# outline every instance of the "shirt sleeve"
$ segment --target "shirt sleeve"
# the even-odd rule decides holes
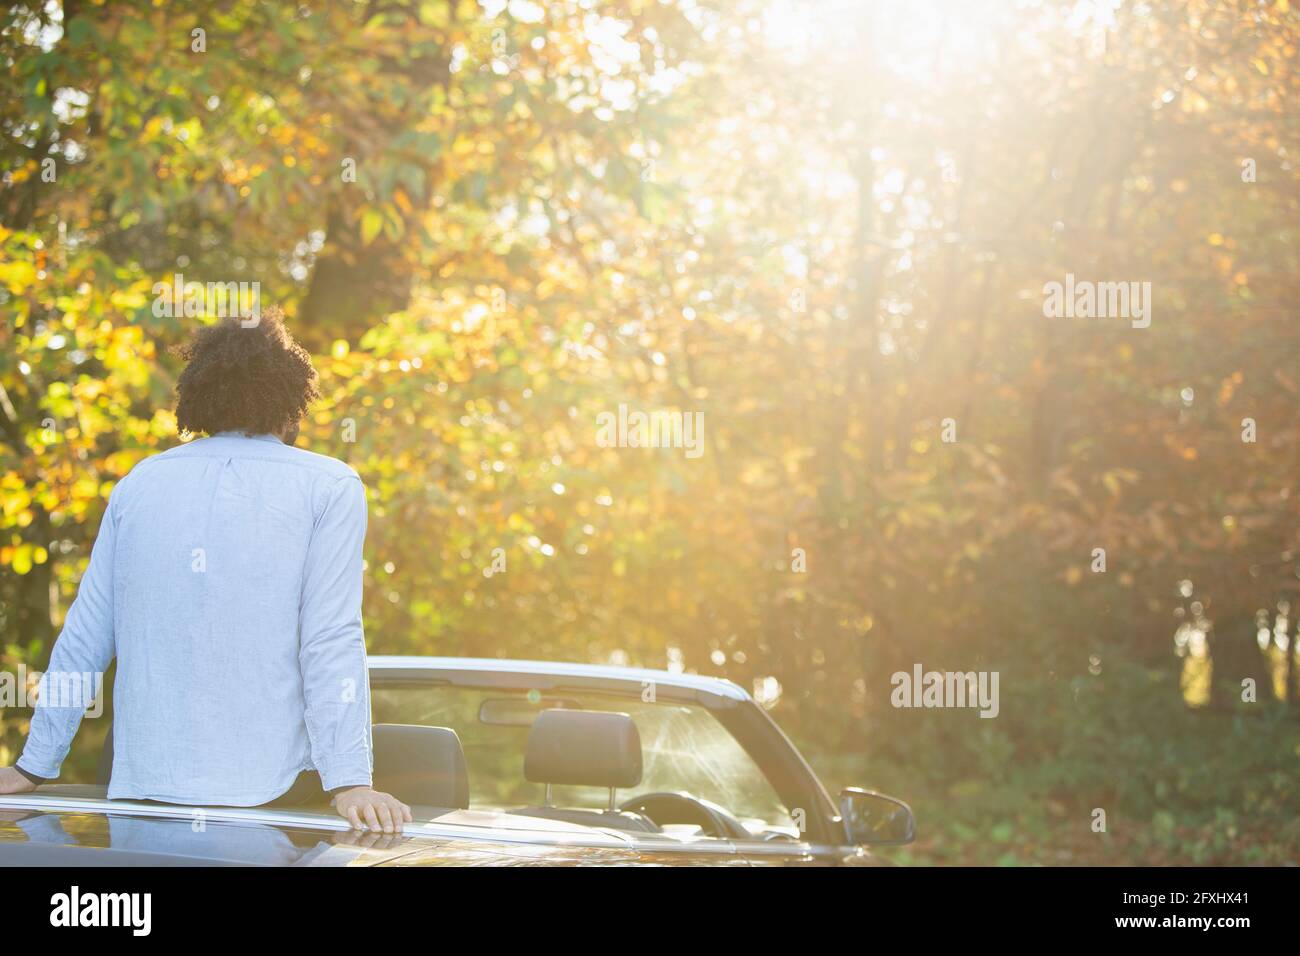
[[[362,618],[362,553],[367,521],[365,490],[359,478],[351,475],[335,480],[323,512],[316,525],[308,551],[301,598],[299,658],[312,760],[326,791],[372,783],[370,698]]]
[[[115,499],[111,496],[95,541],[87,568],[53,649],[48,667],[39,684],[38,698],[27,741],[16,767],[26,775],[49,779],[57,777],[75,734],[91,701],[103,692],[103,676],[115,654],[114,625],[114,558],[116,531]]]

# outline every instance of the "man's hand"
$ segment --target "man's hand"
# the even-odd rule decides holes
[[[404,822],[412,821],[411,808],[389,794],[377,791],[367,786],[357,786],[337,794],[332,801],[339,814],[349,821],[354,829],[388,833],[401,833]]]
[[[13,766],[0,767],[0,794],[14,794],[30,792],[36,789],[36,785]]]

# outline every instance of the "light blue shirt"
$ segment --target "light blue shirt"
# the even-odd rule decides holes
[[[355,470],[337,460],[285,445],[275,436],[224,433],[176,447],[139,463],[113,490],[87,567],[52,654],[48,674],[102,674],[115,656],[114,759],[108,797],[238,806],[262,804],[284,793],[302,770],[318,770],[325,789],[372,783],[370,701],[362,619],[362,550],[367,520],[365,490]],[[36,776],[56,778],[84,712],[86,702],[46,701],[42,693],[19,765]]]

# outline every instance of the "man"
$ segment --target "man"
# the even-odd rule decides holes
[[[87,568],[49,662],[52,674],[100,674],[117,658],[112,737],[114,751],[108,797],[206,805],[252,806],[274,801],[299,805],[328,799],[358,829],[399,833],[411,810],[392,796],[372,790],[370,703],[362,622],[362,549],[367,520],[364,488],[355,470],[340,461],[292,447],[308,404],[318,397],[317,376],[306,352],[286,333],[280,312],[268,309],[251,328],[234,319],[203,328],[181,354],[189,362],[178,382],[177,422],[182,433],[210,435],[142,461],[114,488]],[[57,775],[86,707],[39,699],[26,745],[15,766],[0,768],[0,793],[24,792]]]

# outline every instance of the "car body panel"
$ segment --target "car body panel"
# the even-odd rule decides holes
[[[417,819],[399,836],[355,833],[339,816],[324,812],[288,812],[275,808],[181,807],[132,801],[112,801],[88,795],[38,793],[0,797],[0,863],[19,863],[8,851],[23,844],[100,851],[107,866],[115,855],[124,863],[277,866],[373,866],[746,865],[750,862],[731,842],[623,832],[498,812],[413,810]],[[71,857],[54,853],[48,858],[55,866]]]

